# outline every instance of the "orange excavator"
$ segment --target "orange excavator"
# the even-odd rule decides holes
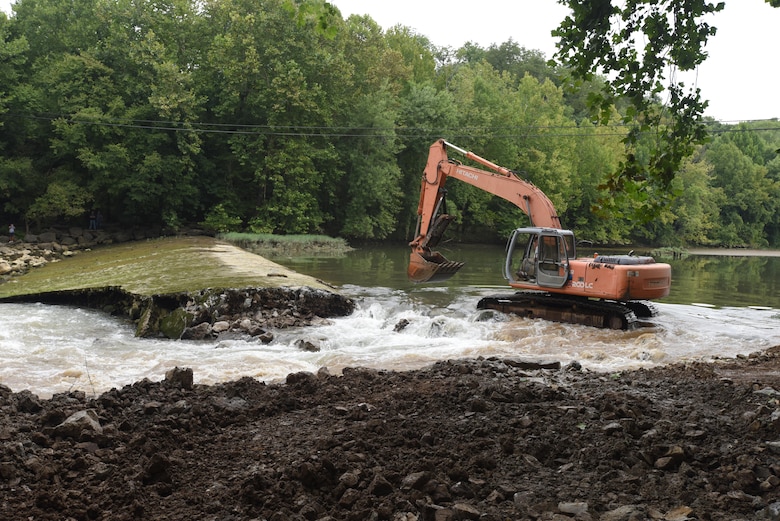
[[[553,204],[539,188],[507,169],[460,148],[442,139],[432,144],[422,178],[416,238],[410,243],[412,249],[408,271],[408,278],[415,283],[435,282],[450,279],[465,263],[447,260],[440,252],[433,251],[453,217],[442,212],[446,193],[444,186],[449,177],[465,182],[511,202],[529,216],[530,226],[515,229],[507,243],[504,275],[510,286],[518,291],[512,294],[485,297],[476,305],[480,309],[491,309],[527,317],[613,329],[632,329],[641,324],[638,319],[655,315],[656,311],[650,300],[669,295],[671,280],[671,267],[646,256],[624,255],[598,255],[582,258],[576,258],[576,240],[572,231],[564,230]],[[447,150],[453,150],[490,170],[482,170],[448,158]]]

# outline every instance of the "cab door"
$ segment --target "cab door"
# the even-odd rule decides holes
[[[539,237],[539,242],[537,266],[537,281],[539,286],[558,288],[563,287],[569,279],[570,268],[569,263],[570,254],[568,250],[567,241],[559,234],[542,231]]]
[[[574,255],[573,248],[573,239],[571,235],[565,236],[552,229],[532,228],[520,228],[515,230],[507,244],[507,257],[504,270],[506,279],[511,283],[516,282],[526,287],[531,284],[540,287],[561,288],[569,279],[570,268],[568,260]]]

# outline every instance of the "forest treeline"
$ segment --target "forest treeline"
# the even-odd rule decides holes
[[[89,213],[99,209],[108,224],[177,226],[204,221],[219,231],[295,234],[320,233],[356,240],[410,239],[415,230],[420,178],[430,144],[441,137],[516,172],[545,191],[556,206],[564,226],[599,244],[643,243],[661,245],[780,246],[780,122],[773,120],[731,125],[710,121],[711,141],[696,150],[675,175],[672,195],[632,186],[630,191],[604,190],[603,184],[627,156],[622,141],[630,127],[595,124],[586,102],[594,84],[568,85],[565,71],[548,64],[545,55],[512,40],[485,48],[469,43],[459,49],[443,48],[401,25],[384,31],[369,17],[342,17],[340,11],[320,0],[17,0],[11,17],[0,15],[0,219],[33,229],[67,223],[85,224]],[[448,236],[463,241],[503,241],[510,229],[528,224],[525,214],[503,201],[453,180],[448,186],[448,212],[457,216]],[[661,212],[640,220],[643,206],[668,199]],[[658,137],[646,134],[632,153],[642,157],[642,144]]]

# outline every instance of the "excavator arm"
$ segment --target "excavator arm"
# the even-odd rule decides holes
[[[417,283],[447,280],[462,267],[464,263],[448,261],[440,253],[430,250],[438,244],[452,217],[441,213],[443,201],[446,193],[444,187],[448,178],[452,177],[502,198],[514,204],[529,216],[532,226],[560,229],[561,223],[553,204],[541,190],[531,183],[521,179],[513,172],[441,139],[434,143],[430,148],[427,163],[422,176],[416,238],[409,243],[412,249],[408,271],[408,278]],[[468,166],[448,158],[447,151],[448,147],[491,171]]]

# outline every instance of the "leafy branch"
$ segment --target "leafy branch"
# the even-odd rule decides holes
[[[671,184],[683,160],[708,138],[702,120],[708,101],[701,99],[699,88],[687,88],[683,82],[675,79],[677,72],[693,70],[706,59],[705,46],[709,37],[715,34],[716,28],[704,21],[704,17],[723,10],[724,2],[714,3],[703,0],[628,0],[618,7],[609,0],[582,2],[578,0],[558,0],[562,4],[568,6],[572,11],[552,34],[559,38],[555,58],[571,72],[576,84],[591,80],[597,73],[606,77],[600,92],[591,93],[588,102],[594,119],[605,125],[616,115],[614,107],[625,101],[629,104],[618,117],[630,128],[623,140],[627,157],[609,177],[602,187],[608,193],[601,203],[607,207],[626,195],[638,201],[634,217],[649,221],[674,197]],[[658,100],[665,93],[667,99],[664,104]]]

